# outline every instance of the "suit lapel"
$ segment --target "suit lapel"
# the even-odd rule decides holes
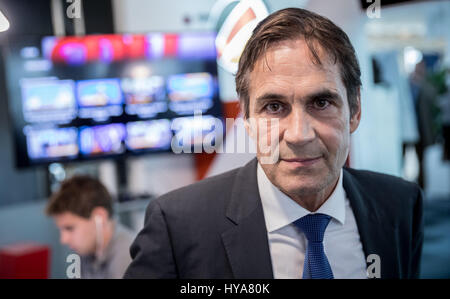
[[[359,233],[366,259],[369,255],[374,254],[378,255],[380,259],[381,269],[381,278],[386,278],[401,277],[399,262],[398,242],[397,235],[398,229],[389,223],[389,217],[386,217],[377,204],[377,198],[373,198],[368,189],[363,186],[358,182],[357,177],[344,168],[344,172],[343,185],[352,208],[357,224]],[[373,264],[373,260],[366,260],[367,266]]]
[[[233,187],[232,193],[226,214],[227,218],[231,221],[233,226],[222,233],[222,239],[232,270],[234,278],[273,278],[272,266],[267,234],[262,206],[258,189],[256,172],[258,160],[254,159],[238,171]]]

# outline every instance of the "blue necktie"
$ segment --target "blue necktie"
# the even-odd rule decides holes
[[[305,235],[308,241],[303,272],[303,279],[309,278],[316,279],[330,279],[334,278],[330,265],[324,251],[323,240],[325,230],[331,218],[330,216],[318,213],[316,214],[310,214],[303,217],[294,222],[295,226],[299,228]]]

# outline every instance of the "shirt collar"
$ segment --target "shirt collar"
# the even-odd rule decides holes
[[[301,206],[282,192],[270,181],[259,163],[258,162],[257,171],[257,182],[263,208],[267,231],[272,232],[290,224],[298,219],[312,213]],[[346,195],[344,190],[342,181],[343,177],[343,172],[341,168],[338,183],[330,196],[315,213],[320,213],[328,215],[343,225],[345,222],[345,201]]]

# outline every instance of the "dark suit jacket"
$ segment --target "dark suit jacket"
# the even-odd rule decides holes
[[[245,166],[168,193],[152,201],[147,208],[144,228],[137,236],[130,250],[133,260],[125,274],[125,278],[273,278],[273,274],[267,234],[261,201],[257,184],[257,161],[255,158]],[[417,185],[395,177],[371,172],[344,168],[343,184],[355,216],[365,256],[372,254],[379,254],[381,263],[381,278],[418,278],[419,268],[423,237],[422,208],[422,191]]]

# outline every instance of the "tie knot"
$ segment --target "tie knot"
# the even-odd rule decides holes
[[[318,214],[309,214],[295,221],[294,224],[297,227],[304,233],[306,237],[309,242],[323,242],[324,233],[327,226],[332,217],[324,214],[316,213]]]

